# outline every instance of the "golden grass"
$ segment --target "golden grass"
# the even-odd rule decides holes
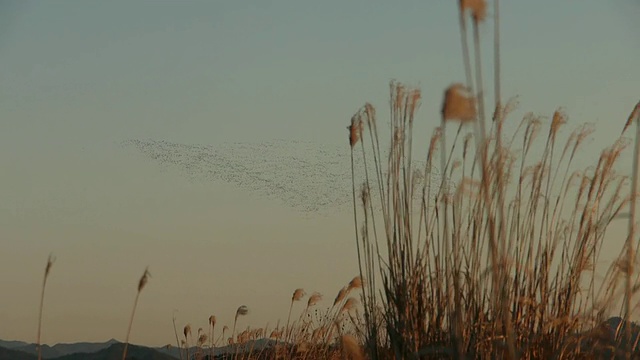
[[[390,90],[391,124],[388,154],[381,154],[374,110],[368,103],[352,117],[351,133],[356,128],[361,150],[351,141],[352,177],[358,165],[365,173],[359,192],[354,178],[352,183],[356,242],[360,271],[370,279],[381,276],[383,297],[372,281],[362,292],[364,311],[364,345],[370,358],[383,358],[390,353],[396,358],[448,357],[459,358],[569,358],[593,355],[597,349],[584,345],[588,339],[576,336],[602,321],[623,292],[624,320],[630,319],[632,297],[639,285],[631,280],[635,262],[635,201],[637,178],[638,140],[636,146],[630,195],[625,195],[624,188],[629,177],[615,172],[615,165],[626,146],[625,139],[619,139],[603,151],[594,168],[577,171],[571,169],[576,153],[592,129],[582,126],[572,133],[558,159],[557,136],[568,117],[561,109],[554,112],[546,139],[540,139],[542,120],[529,114],[524,117],[510,142],[506,142],[502,127],[514,105],[501,106],[499,76],[495,77],[496,97],[491,131],[486,132],[478,25],[485,17],[486,9],[483,1],[460,1],[460,23],[467,86],[457,83],[445,90],[441,115],[441,127],[435,130],[429,146],[423,176],[415,176],[412,159],[412,126],[415,115],[414,99],[418,91],[392,81]],[[594,281],[595,269],[608,226],[629,203],[631,207],[629,236],[622,255],[607,274],[601,288]],[[474,40],[476,93],[473,89],[466,33],[466,11],[471,11]],[[452,119],[461,121],[453,144],[448,147],[445,142],[446,127]],[[440,143],[440,183],[432,183],[433,157]],[[463,142],[462,159],[456,157],[457,138],[464,126],[472,129]],[[413,200],[420,188],[417,178],[429,179],[422,184],[421,204],[416,205]],[[514,140],[523,127],[521,149],[514,148]],[[638,105],[624,127],[638,120]],[[363,125],[369,129],[370,146],[365,146]],[[375,222],[382,223],[384,238],[378,238]],[[353,160],[355,151],[361,152],[362,163],[356,165]],[[624,291],[618,291],[618,278],[625,279]],[[630,344],[631,328],[627,325],[625,343]],[[383,327],[375,311],[382,307]],[[498,62],[499,48],[497,35],[494,50]],[[449,186],[453,178],[459,185]],[[370,192],[377,189],[377,199]]]
[[[351,159],[354,228],[359,274],[340,289],[328,309],[319,308],[323,295],[313,291],[297,320],[290,321],[294,305],[308,294],[300,287],[291,294],[286,325],[243,330],[236,334],[239,317],[250,314],[245,304],[236,309],[231,335],[226,324],[215,337],[216,315],[208,317],[208,334],[200,327],[194,344],[189,323],[183,329],[183,339],[179,339],[174,316],[173,324],[181,359],[203,358],[213,358],[218,347],[230,345],[230,359],[429,359],[454,358],[477,359],[550,359],[599,358],[608,353],[627,358],[639,355],[629,326],[616,330],[615,342],[601,325],[621,299],[623,320],[629,320],[634,310],[632,299],[640,288],[637,260],[636,197],[640,155],[640,102],[634,107],[621,133],[637,123],[633,168],[630,176],[616,172],[616,165],[628,144],[623,138],[616,139],[588,169],[573,169],[574,160],[593,128],[585,124],[573,130],[563,145],[558,137],[569,118],[560,108],[553,113],[544,138],[542,119],[530,113],[523,117],[513,134],[505,134],[504,125],[517,105],[515,97],[503,104],[500,87],[499,0],[494,0],[494,100],[491,124],[486,121],[479,26],[487,18],[487,3],[483,0],[458,0],[459,18],[465,83],[454,83],[444,91],[439,127],[435,129],[427,147],[425,167],[415,168],[413,157],[413,124],[422,101],[421,90],[393,81],[389,84],[390,126],[387,152],[382,153],[375,106],[367,103],[353,116],[347,128]],[[630,205],[628,240],[598,286],[595,282],[596,268],[609,226]],[[43,281],[37,339],[39,346],[45,285],[53,262],[49,257]],[[140,280],[127,333],[128,342],[138,298],[148,279],[147,269]],[[475,70],[471,65],[467,23],[471,17]],[[447,146],[447,126],[458,125],[453,143]],[[256,340],[271,340],[269,346],[256,348]],[[440,181],[431,180],[439,164]],[[356,178],[356,167],[363,170],[364,178]],[[433,160],[440,151],[440,164]],[[190,344],[197,345],[193,357]],[[460,140],[463,129],[468,133]]]
[[[462,159],[452,159],[455,143],[441,163],[441,175],[459,179],[459,185],[453,187],[425,182],[422,186],[421,203],[417,207],[413,201],[417,187],[411,172],[410,124],[414,115],[407,112],[409,100],[407,88],[396,84],[403,99],[392,98],[392,132],[388,157],[377,152],[379,139],[373,134],[369,150],[362,147],[363,168],[372,167],[377,179],[366,178],[360,192],[360,217],[355,214],[360,265],[367,278],[382,277],[382,299],[373,285],[363,288],[365,346],[370,358],[380,358],[390,350],[395,358],[417,358],[423,356],[465,358],[572,358],[592,354],[596,349],[575,345],[589,343],[587,338],[575,339],[581,333],[605,320],[603,314],[609,311],[620,293],[615,285],[620,275],[625,279],[625,320],[630,318],[630,300],[640,285],[631,281],[636,257],[633,243],[627,242],[625,255],[613,264],[600,288],[594,282],[595,268],[608,226],[633,197],[622,192],[629,177],[616,173],[615,165],[628,143],[620,138],[603,151],[594,168],[571,172],[571,164],[582,143],[591,131],[590,127],[580,127],[573,132],[557,158],[557,134],[568,118],[560,109],[554,112],[546,139],[539,137],[542,124],[538,117],[526,116],[519,127],[524,129],[520,162],[510,142],[504,145],[501,123],[505,117],[499,116],[490,136],[485,138],[466,104],[461,116],[460,104],[472,97],[451,100],[451,90],[444,93],[443,120],[462,120],[474,127],[475,157],[468,156],[470,138],[464,138]],[[429,147],[424,179],[432,169],[431,159],[442,132],[436,131]],[[381,244],[372,229],[376,215],[381,216],[385,237]],[[381,215],[372,211],[370,189],[378,188]],[[384,327],[380,326],[375,309],[383,307]],[[526,158],[534,149],[543,150],[539,158]],[[366,153],[374,154],[374,165],[365,161]],[[428,203],[430,191],[438,194],[433,203]],[[626,338],[630,339],[630,327],[626,327]],[[355,118],[364,116],[364,107]],[[367,124],[375,124],[375,119],[367,119]],[[382,169],[386,158],[386,175]],[[631,228],[629,239],[635,239]],[[632,207],[631,220],[636,218]],[[637,178],[635,166],[632,178]]]
[[[38,354],[38,360],[42,360],[41,341],[41,337],[42,321],[44,305],[45,291],[47,280],[49,276],[52,267],[55,260],[51,255],[49,255],[45,269],[41,291],[40,303],[39,307],[38,326],[36,341],[36,343]]]
[[[123,351],[122,360],[126,359],[127,352],[129,343],[129,339],[131,332],[134,317],[140,295],[142,291],[147,283],[150,276],[148,269],[149,268],[145,268],[143,274],[139,280],[136,295],[132,312],[130,318],[125,339],[125,342]]]

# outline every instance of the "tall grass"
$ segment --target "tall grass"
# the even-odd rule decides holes
[[[176,342],[177,349],[179,349],[179,354],[180,360],[183,360],[182,349],[181,343],[178,336],[176,324],[176,319],[175,314],[176,310],[174,310],[172,321],[173,325]]]
[[[44,305],[45,291],[47,280],[49,276],[51,269],[55,260],[51,255],[49,255],[45,269],[41,291],[39,310],[38,323],[37,335],[36,339],[36,343],[38,355],[38,360],[42,360],[41,339],[41,334],[43,313]]]
[[[127,329],[127,333],[125,338],[125,342],[122,356],[122,360],[126,360],[127,350],[128,352],[129,339],[138,302],[140,294],[146,285],[150,276],[148,269],[149,268],[145,268],[143,274],[139,280],[135,299],[132,311],[128,325]]]
[[[318,307],[323,295],[313,292],[297,320],[292,320],[293,305],[307,295],[301,287],[292,293],[285,327],[249,328],[236,333],[239,318],[248,314],[248,306],[237,307],[229,338],[226,324],[215,338],[216,316],[208,317],[208,335],[201,327],[194,343],[190,323],[183,327],[184,338],[179,340],[174,313],[173,326],[180,359],[205,358],[205,346],[209,346],[208,358],[214,358],[217,346],[230,345],[228,358],[241,359],[365,359],[423,359],[440,358],[481,359],[508,358],[539,359],[592,358],[618,356],[629,358],[637,355],[637,343],[630,325],[616,329],[617,345],[607,340],[598,327],[622,300],[623,325],[633,317],[633,298],[640,288],[640,275],[636,270],[638,241],[636,201],[640,155],[640,102],[635,106],[620,136],[636,122],[636,132],[631,177],[617,172],[615,167],[628,143],[622,136],[602,152],[592,166],[578,170],[573,162],[593,129],[586,124],[575,128],[564,142],[560,138],[569,117],[560,109],[554,111],[546,127],[542,118],[529,113],[522,118],[512,134],[503,130],[517,104],[514,98],[504,103],[501,97],[500,36],[498,0],[493,1],[494,116],[487,117],[484,97],[480,29],[488,11],[485,0],[458,0],[459,24],[465,83],[454,83],[444,91],[438,126],[433,132],[421,166],[414,159],[414,123],[422,101],[421,90],[392,81],[389,88],[389,132],[386,138],[379,126],[375,107],[367,102],[352,118],[348,127],[351,162],[353,215],[359,274],[342,287],[327,310]],[[597,284],[596,271],[609,226],[629,206],[628,234],[620,254]],[[139,282],[122,355],[125,360],[138,299],[150,275],[146,268]],[[37,340],[39,360],[45,286],[54,260],[49,256],[42,285]],[[457,126],[453,142],[447,146],[447,127]],[[270,339],[269,346],[254,348],[259,340]],[[473,63],[469,44],[469,31],[472,35]]]
[[[286,326],[270,329],[268,323],[265,327],[254,328],[248,327],[244,330],[236,332],[239,317],[249,314],[248,306],[242,305],[236,309],[230,337],[225,338],[225,334],[230,328],[225,325],[220,336],[215,338],[213,330],[217,320],[213,315],[208,318],[209,327],[209,337],[201,327],[198,331],[198,339],[195,350],[189,340],[191,336],[191,324],[184,325],[184,338],[178,345],[179,357],[189,359],[211,359],[215,358],[236,359],[337,359],[341,358],[364,359],[362,344],[364,340],[364,320],[362,319],[361,304],[355,297],[349,296],[352,292],[362,288],[363,282],[359,275],[351,279],[338,293],[330,308],[322,308],[323,295],[314,291],[308,298],[305,306],[301,311],[296,320],[292,320],[292,310],[289,311]],[[303,289],[296,289],[290,299],[289,308],[293,308],[292,303],[299,301],[306,295]],[[177,339],[177,333],[174,316],[174,329]]]
[[[626,258],[625,269],[625,296],[624,319],[626,323],[630,320],[631,312],[631,304],[633,292],[632,287],[632,277],[634,272],[635,258],[635,250],[633,242],[636,232],[636,222],[637,202],[635,200],[630,202],[630,212],[628,224],[628,233],[625,245]],[[636,122],[636,137],[632,169],[632,182],[630,195],[633,199],[638,192],[638,176],[640,156],[640,114],[640,101],[631,113],[623,131],[634,121]],[[627,359],[631,357],[632,347],[631,330],[631,326],[626,326],[625,335],[625,340],[628,345],[625,350],[625,354]]]
[[[624,320],[630,320],[631,299],[638,286],[632,280],[635,257],[635,199],[637,179],[636,154],[630,194],[624,192],[629,176],[617,174],[615,166],[628,143],[622,137],[603,150],[593,167],[575,170],[572,162],[592,130],[589,126],[579,126],[562,145],[558,136],[568,117],[561,109],[554,112],[544,138],[540,136],[543,130],[542,118],[527,113],[513,134],[506,134],[503,129],[516,104],[512,100],[504,106],[500,98],[499,34],[494,35],[495,109],[491,124],[486,124],[479,27],[486,15],[485,1],[459,1],[460,24],[466,84],[454,84],[443,93],[441,126],[434,131],[423,168],[415,169],[413,157],[413,123],[422,98],[419,90],[391,81],[389,150],[383,154],[375,107],[367,103],[352,118],[349,128],[355,232],[360,273],[368,282],[362,290],[367,353],[373,359],[391,356],[399,359],[451,357],[456,358],[564,358],[597,353],[594,342],[585,332],[601,322],[621,295],[617,280],[624,278]],[[625,254],[610,267],[600,285],[595,283],[596,269],[608,226],[628,204],[632,204]],[[471,18],[476,66],[472,76],[467,40],[467,16]],[[446,146],[446,128],[454,122],[459,127],[453,143]],[[437,165],[433,159],[440,148],[439,181],[432,181]],[[631,326],[626,326],[626,344],[631,344]],[[465,129],[470,133],[462,142],[457,136]],[[382,279],[381,287],[376,286],[375,278]],[[496,0],[494,15],[499,14]],[[356,170],[364,177],[356,179]]]

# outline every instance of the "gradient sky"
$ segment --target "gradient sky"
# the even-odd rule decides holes
[[[238,326],[261,326],[285,318],[292,291],[298,287],[323,293],[328,301],[358,271],[348,208],[323,216],[303,216],[296,210],[240,189],[234,183],[191,181],[117,144],[128,139],[155,139],[187,144],[258,143],[276,139],[309,141],[321,146],[346,147],[347,120],[367,100],[385,114],[388,81],[394,78],[423,88],[423,101],[417,131],[430,135],[435,125],[443,88],[463,79],[455,1],[302,1],[298,0],[130,1],[0,1],[0,287],[0,338],[35,341],[40,283],[47,256],[52,251],[57,258],[47,287],[43,340],[47,343],[123,339],[139,276],[148,264],[152,277],[142,296],[130,341],[150,345],[173,343],[172,312],[175,308],[180,328],[189,321],[196,330],[214,313],[222,324],[231,324],[236,307],[245,303],[252,311]],[[519,95],[520,109],[550,116],[557,106],[565,107],[572,126],[585,122],[595,123],[597,131],[583,155],[588,162],[617,137],[627,116],[640,97],[640,4],[635,0],[530,1],[502,1],[503,96]],[[490,23],[481,28],[484,38],[492,35]],[[490,57],[486,58],[486,78],[491,79]],[[489,42],[483,53],[490,56]]]

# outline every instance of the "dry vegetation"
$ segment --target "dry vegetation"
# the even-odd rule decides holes
[[[233,359],[326,359],[333,358],[374,359],[499,358],[548,359],[597,358],[607,356],[633,357],[631,326],[615,330],[615,339],[609,339],[600,326],[610,314],[618,312],[628,321],[634,310],[632,299],[639,287],[636,263],[635,193],[637,180],[638,140],[637,136],[632,174],[618,174],[614,168],[627,144],[621,136],[587,169],[574,169],[572,163],[592,129],[584,124],[573,131],[564,143],[557,138],[568,117],[557,109],[546,128],[541,117],[526,114],[513,134],[504,134],[503,127],[516,105],[514,100],[502,104],[500,90],[500,58],[498,0],[494,0],[494,93],[493,116],[486,116],[481,67],[479,27],[488,12],[484,0],[459,0],[459,16],[466,83],[455,83],[444,91],[440,126],[435,129],[426,153],[426,167],[413,168],[413,123],[421,102],[421,91],[396,82],[390,83],[390,120],[388,150],[384,152],[375,108],[368,103],[354,115],[348,128],[352,170],[355,237],[360,273],[341,289],[329,309],[321,310],[316,306],[323,296],[315,292],[308,297],[303,289],[294,289],[285,326],[238,330],[241,317],[250,313],[244,304],[237,309],[232,327],[219,328],[215,316],[209,316],[207,330],[199,328],[195,337],[189,324],[175,337],[181,359],[212,358],[224,347]],[[629,206],[629,235],[617,261],[611,264],[602,281],[594,281],[607,227]],[[640,102],[624,125],[624,131],[639,121]],[[436,184],[428,174],[438,167],[443,179]],[[455,130],[452,143],[447,145],[447,130]],[[356,169],[364,169],[364,179],[356,178]],[[135,300],[146,283],[146,270]],[[292,320],[294,307],[301,313]],[[45,282],[52,264],[48,261]],[[469,50],[468,33],[474,50]]]
[[[352,117],[349,133],[353,167],[364,166],[365,179],[359,188],[353,180],[354,221],[361,276],[369,280],[363,290],[365,348],[371,358],[589,358],[614,354],[629,358],[635,345],[629,325],[610,341],[602,341],[602,331],[593,331],[622,299],[624,320],[630,320],[633,296],[638,287],[634,268],[636,261],[635,201],[629,201],[636,192],[637,154],[634,158],[630,192],[625,191],[629,176],[616,173],[615,165],[627,143],[622,137],[605,149],[593,167],[575,171],[571,164],[592,129],[586,125],[574,130],[564,144],[558,144],[558,134],[568,117],[560,110],[555,111],[544,137],[542,119],[531,114],[525,115],[514,134],[505,134],[502,128],[516,104],[512,100],[502,105],[500,89],[498,16],[495,16],[494,60],[496,64],[494,84],[496,101],[492,118],[485,118],[478,25],[486,18],[485,1],[460,1],[460,28],[467,84],[455,83],[444,91],[440,125],[432,135],[425,169],[412,169],[413,122],[421,100],[420,91],[392,81],[390,88],[390,125],[389,152],[382,154],[375,108],[368,103]],[[595,272],[608,225],[630,204],[628,239],[618,260],[612,264],[601,283],[595,283]],[[467,39],[467,22],[471,20],[476,71],[472,71]],[[432,183],[428,174],[438,164],[443,182]],[[453,144],[446,146],[446,130],[456,124],[457,130]],[[637,106],[624,128],[638,120]],[[361,152],[362,164],[354,164],[354,152]],[[468,128],[469,134],[461,141],[458,136]],[[416,192],[423,201],[414,203]],[[440,163],[435,159],[439,148]]]
[[[363,339],[360,329],[364,327],[358,308],[358,291],[363,285],[360,277],[356,276],[338,292],[331,307],[325,310],[318,309],[317,304],[322,298],[321,294],[314,292],[305,300],[306,292],[302,289],[297,289],[293,292],[290,309],[298,302],[306,302],[297,320],[291,322],[291,310],[285,326],[266,327],[253,329],[249,327],[237,333],[235,329],[238,322],[238,317],[249,313],[249,309],[243,305],[238,308],[231,333],[227,326],[223,326],[221,334],[216,337],[216,316],[210,316],[208,332],[199,327],[195,341],[195,347],[191,346],[194,342],[190,323],[184,326],[182,339],[175,335],[181,359],[206,359],[219,358],[242,359],[289,359],[293,358],[308,359],[322,359],[350,357],[363,358],[364,351],[361,346]]]

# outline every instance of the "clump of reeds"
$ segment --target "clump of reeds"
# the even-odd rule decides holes
[[[627,346],[625,346],[625,358],[630,359],[633,351],[637,344],[638,340],[632,338],[632,330],[629,323],[632,310],[632,305],[633,289],[635,285],[632,279],[635,267],[637,261],[636,252],[637,245],[633,245],[636,237],[637,229],[636,221],[637,217],[637,203],[636,198],[638,194],[638,180],[640,168],[640,102],[638,102],[631,113],[622,131],[622,134],[635,120],[636,124],[635,146],[633,157],[630,196],[630,211],[628,225],[628,232],[625,244],[624,259],[621,259],[622,266],[625,277],[624,318],[625,330],[624,337],[622,338]]]
[[[489,140],[504,136],[500,124],[493,127],[493,133],[484,140],[471,109],[472,96],[452,93],[456,86],[445,93],[443,118],[467,121],[475,127],[476,155],[452,160],[452,155],[441,160],[441,176],[449,177],[438,184],[423,184],[423,202],[414,210],[412,177],[408,176],[410,163],[409,135],[396,133],[409,129],[407,122],[414,116],[403,112],[409,99],[394,101],[392,125],[396,132],[392,138],[388,163],[390,176],[373,180],[379,188],[386,247],[382,253],[376,238],[366,231],[375,216],[365,201],[361,202],[364,226],[357,226],[362,268],[368,278],[382,275],[386,334],[376,334],[385,337],[396,357],[408,358],[422,354],[449,354],[482,358],[500,356],[542,358],[580,349],[571,345],[571,336],[602,320],[600,315],[615,292],[612,288],[598,288],[592,279],[607,227],[633,196],[625,197],[622,192],[626,177],[616,173],[613,168],[626,144],[622,139],[603,151],[592,173],[570,170],[572,161],[590,130],[583,127],[573,132],[557,159],[557,135],[568,117],[561,111],[554,112],[539,160],[527,158],[534,150],[541,125],[539,118],[528,116],[523,119],[523,157],[518,165],[509,144]],[[450,189],[444,186],[458,168],[464,173],[475,168],[476,175],[459,177],[458,185]],[[623,274],[633,273],[629,264],[620,268]],[[434,191],[439,194],[431,204],[427,194]],[[610,272],[605,282],[615,283],[615,273]],[[362,301],[375,302],[370,290]],[[431,159],[436,147],[430,146],[427,159]],[[383,164],[377,163],[374,169],[379,176]],[[629,247],[627,258],[634,258],[634,248]],[[384,342],[381,338],[376,342],[378,350]],[[635,286],[628,279],[627,291]],[[464,152],[474,152],[465,143]],[[336,302],[344,297],[344,291],[336,297]],[[424,172],[431,172],[430,160]],[[341,308],[349,308],[349,300]],[[447,148],[444,153],[456,154]]]
[[[183,358],[182,349],[186,352],[186,358],[205,358],[204,346],[208,341],[210,359],[219,356],[236,359],[330,359],[339,358],[346,354],[351,358],[358,359],[362,358],[362,347],[357,344],[362,343],[365,324],[361,317],[360,306],[357,296],[350,296],[355,291],[363,288],[365,280],[360,276],[355,276],[340,290],[331,307],[325,310],[318,308],[324,297],[318,292],[313,292],[308,298],[305,306],[301,311],[297,321],[291,321],[291,309],[288,315],[287,325],[280,327],[279,323],[270,331],[268,324],[262,328],[253,328],[249,326],[244,330],[236,332],[239,317],[248,314],[249,310],[244,304],[236,310],[231,336],[226,339],[225,335],[230,329],[224,325],[220,336],[215,340],[214,329],[217,321],[214,315],[208,317],[209,331],[208,336],[203,328],[199,328],[196,343],[196,352],[191,355],[190,342],[192,328],[189,323],[183,327],[183,339],[178,340],[178,333],[175,324],[175,313],[173,319],[174,329],[180,350],[180,357]],[[227,354],[213,354],[219,339],[227,340]],[[300,301],[307,295],[300,287],[293,292],[290,304]],[[256,348],[260,339],[265,340],[269,345]],[[280,342],[280,338],[287,341]]]
[[[36,343],[38,354],[38,360],[42,360],[41,341],[41,334],[43,311],[46,284],[53,264],[55,262],[55,258],[52,257],[52,255],[49,255],[45,269],[41,291],[39,310],[38,323],[38,327],[37,334]]]
[[[485,0],[459,0],[461,37],[466,83],[455,83],[444,92],[439,129],[435,129],[427,150],[425,167],[416,171],[412,158],[413,124],[421,96],[418,89],[391,82],[389,151],[382,154],[374,107],[367,103],[352,117],[349,132],[356,245],[360,273],[368,279],[361,295],[364,309],[364,347],[373,359],[391,351],[395,358],[441,357],[464,358],[527,358],[536,359],[583,356],[594,353],[595,342],[584,332],[603,321],[605,315],[622,293],[625,320],[630,319],[632,296],[640,286],[632,277],[637,254],[631,240],[636,238],[637,154],[634,158],[630,196],[624,190],[628,176],[616,173],[616,164],[628,143],[620,138],[611,147],[604,149],[592,168],[573,170],[573,162],[592,129],[583,125],[570,134],[563,147],[559,136],[569,117],[560,109],[553,112],[546,137],[541,136],[542,118],[527,113],[509,139],[503,127],[515,105],[512,100],[503,105],[500,90],[498,18],[494,40],[495,63],[493,122],[486,125],[479,25],[486,19],[487,10]],[[628,238],[621,259],[613,263],[599,286],[594,279],[608,225],[631,203]],[[473,71],[467,43],[467,17],[472,16],[475,67]],[[453,144],[446,146],[446,130],[455,121],[458,128]],[[438,165],[432,159],[440,150],[439,181],[430,181]],[[638,119],[639,103],[627,121],[623,131]],[[377,322],[378,301],[383,309],[384,326]],[[636,141],[636,154],[640,153],[640,124]],[[465,129],[468,133],[460,145],[457,136]],[[360,168],[365,178],[355,180],[356,168]],[[630,326],[626,326],[626,344],[630,344]],[[382,278],[381,290],[376,288],[375,277]],[[360,152],[361,163],[355,164],[355,152]],[[498,15],[498,2],[494,1],[494,16]],[[337,295],[336,302],[345,298],[344,292]],[[618,279],[626,280],[621,291]],[[421,199],[418,205],[413,200],[417,194]],[[630,356],[634,344],[626,352]]]
[[[136,296],[134,302],[133,308],[128,325],[127,332],[125,339],[125,342],[123,351],[122,360],[125,360],[126,358],[128,347],[130,334],[131,332],[133,321],[139,298],[140,294],[147,283],[150,276],[147,266],[144,271],[143,274],[139,280],[137,288]]]

